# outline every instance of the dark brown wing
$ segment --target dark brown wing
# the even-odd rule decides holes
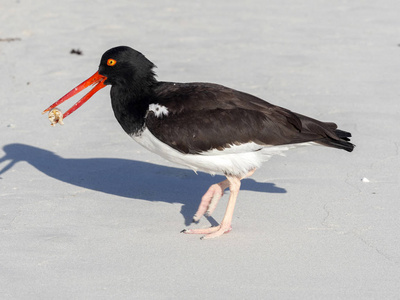
[[[219,85],[206,83],[168,83],[160,82],[156,90],[157,96],[157,104],[167,107],[168,111],[168,116],[157,117],[152,111],[147,115],[146,124],[149,130],[159,139],[173,148],[182,152],[194,154],[213,149],[222,149],[235,144],[243,144],[249,142],[253,142],[261,146],[268,145],[277,145],[299,143],[310,141],[315,141],[330,146],[325,139],[341,140],[335,133],[336,125],[332,123],[324,123],[293,113],[286,109],[273,105],[254,96]]]

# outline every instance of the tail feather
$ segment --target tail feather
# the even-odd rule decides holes
[[[350,142],[351,133],[337,129],[337,130],[333,131],[336,136],[336,138],[331,138],[333,137],[329,136],[316,142],[325,146],[332,147],[348,151],[348,152],[352,152],[354,149],[355,145]]]
[[[338,129],[336,123],[326,122],[322,122],[299,114],[295,114],[301,119],[302,125],[302,133],[314,135],[315,139],[314,141],[320,144],[325,146],[332,147],[345,150],[349,152],[352,152],[355,146],[355,145],[350,142],[351,133]]]
[[[341,139],[345,140],[346,141],[350,141],[350,137],[352,136],[351,133],[337,129],[336,131],[335,129],[335,134]]]

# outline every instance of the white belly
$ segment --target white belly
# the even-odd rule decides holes
[[[229,148],[222,150],[213,150],[196,154],[185,154],[178,151],[163,143],[159,140],[146,128],[139,136],[132,136],[132,138],[144,147],[168,160],[188,167],[196,172],[198,170],[214,174],[218,173],[223,174],[228,174],[240,176],[245,176],[249,171],[261,166],[262,162],[266,161],[274,155],[282,155],[284,151],[288,150],[295,145],[269,146],[262,146],[252,142],[240,145],[233,145]]]

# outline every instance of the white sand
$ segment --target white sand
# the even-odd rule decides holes
[[[400,292],[399,148],[400,140],[400,34],[399,1],[325,1],[319,0],[293,1],[204,1],[194,4],[190,1],[3,1],[0,5],[0,39],[20,38],[14,41],[0,41],[0,206],[0,299],[398,299]],[[97,94],[79,110],[65,120],[65,125],[53,128],[41,111],[96,71],[102,52],[116,45],[128,45],[142,52],[158,66],[159,80],[216,82],[257,95],[271,102],[319,119],[338,123],[341,128],[352,132],[357,147],[353,153],[320,147],[301,148],[270,161],[250,179],[244,181],[235,212],[232,232],[216,240],[202,241],[196,236],[179,234],[195,211],[203,192],[222,177],[193,172],[167,162],[143,149],[125,134],[114,119],[107,88]],[[216,221],[221,221],[226,205],[226,195],[214,215]],[[68,52],[78,48],[84,53],[80,56]],[[61,106],[64,112],[77,98]],[[204,218],[198,226],[209,226],[209,221]]]

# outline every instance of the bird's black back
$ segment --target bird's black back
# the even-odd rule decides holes
[[[351,151],[355,146],[348,141],[351,134],[337,129],[336,124],[323,122],[295,113],[281,107],[273,105],[254,96],[219,85],[207,83],[179,83],[159,82],[155,88],[155,97],[152,102],[168,107],[168,117],[157,117],[154,113],[149,113],[146,119],[146,125],[153,134],[162,141],[180,152],[193,154],[214,149],[223,149],[232,145],[253,142],[262,146],[269,145],[281,145],[308,142],[315,142],[323,145]]]

